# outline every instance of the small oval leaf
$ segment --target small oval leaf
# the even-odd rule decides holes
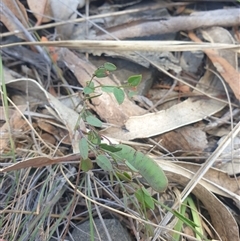
[[[113,93],[115,87],[113,86],[103,86],[101,87],[102,91],[103,91],[107,93]]]
[[[102,78],[108,76],[108,72],[107,71],[104,67],[99,67],[94,73],[95,76],[99,78]]]
[[[105,171],[111,171],[113,170],[112,165],[112,164],[108,158],[104,155],[98,155],[96,159],[96,161],[99,167],[100,167]]]
[[[118,103],[121,104],[123,103],[125,96],[125,94],[123,90],[119,88],[115,87],[113,93]]]
[[[134,76],[130,76],[127,81],[130,86],[136,86],[140,84],[138,83],[140,83],[142,79],[142,75],[132,75]]]
[[[88,157],[88,152],[89,150],[88,143],[86,139],[86,138],[83,137],[79,142],[79,146],[80,154],[83,159],[87,159]]]
[[[153,211],[154,207],[154,202],[152,197],[151,196],[147,196],[144,192],[144,200],[146,207],[152,209]]]
[[[98,135],[99,134],[94,131],[89,131],[88,134],[88,140],[95,145],[99,145],[101,142],[101,137]]]
[[[135,192],[135,195],[138,200],[141,204],[147,208],[154,209],[154,201],[151,195],[147,193],[143,190],[145,188],[143,187],[141,188]]]
[[[144,205],[144,200],[143,193],[141,189],[140,189],[136,191],[135,194],[136,197],[139,202],[143,205]]]
[[[92,161],[88,158],[87,159],[83,159],[81,162],[81,169],[85,172],[86,172],[92,169],[93,167]]]
[[[101,127],[102,125],[102,123],[99,119],[92,115],[90,115],[86,117],[86,120],[88,124],[96,127]]]
[[[137,95],[138,92],[136,91],[129,91],[128,93],[128,97],[131,98],[136,95]]]
[[[107,63],[104,63],[104,68],[109,71],[115,71],[117,68],[115,65],[109,62],[105,62]]]
[[[87,86],[85,87],[84,87],[83,91],[85,95],[86,93],[86,95],[94,92],[94,89],[91,88]]]

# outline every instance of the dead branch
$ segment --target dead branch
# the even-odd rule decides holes
[[[163,34],[176,32],[181,30],[186,31],[201,28],[215,26],[220,26],[227,27],[236,26],[240,25],[239,17],[240,15],[240,9],[223,9],[219,10],[199,12],[194,13],[189,16],[184,16],[172,17],[157,21],[149,21],[141,23],[138,22],[130,26],[120,29],[119,27],[117,31],[108,31],[118,39],[122,39],[136,37],[147,36],[159,34]],[[100,40],[109,40],[113,38],[106,34],[95,37],[95,39]]]

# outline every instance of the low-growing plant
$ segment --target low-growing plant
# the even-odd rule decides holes
[[[112,180],[115,178],[122,189],[122,192],[130,197],[127,192],[122,182],[128,182],[133,184],[134,194],[138,202],[133,205],[140,207],[139,212],[143,214],[144,219],[147,220],[147,209],[155,209],[155,205],[160,205],[166,210],[172,212],[179,220],[192,228],[196,234],[201,236],[205,240],[202,235],[198,231],[195,224],[186,218],[180,213],[160,203],[155,199],[152,196],[142,183],[137,176],[143,177],[149,186],[158,193],[164,192],[168,185],[168,180],[162,168],[151,158],[136,150],[128,145],[120,144],[115,145],[110,143],[110,141],[106,143],[107,138],[103,138],[94,127],[101,127],[103,123],[99,119],[84,107],[81,116],[83,119],[89,126],[89,131],[86,133],[81,133],[81,138],[79,142],[79,146],[80,154],[82,158],[81,163],[81,169],[85,172],[87,172],[93,168],[93,162],[89,157],[90,152],[94,153],[96,164],[103,170],[109,174]],[[141,81],[141,75],[135,75],[128,78],[127,84],[119,86],[110,86],[100,85],[96,86],[93,81],[93,78],[103,78],[109,75],[112,71],[116,70],[116,66],[111,63],[106,63],[95,71],[91,79],[84,88],[82,92],[86,95],[85,101],[99,96],[95,91],[99,87],[103,92],[112,93],[119,104],[123,103],[125,96],[125,91],[126,91],[131,98],[135,93],[132,89],[137,87]],[[144,231],[148,238],[153,235],[151,227],[149,225],[145,225],[146,230]]]
[[[90,160],[88,156],[90,150],[96,154],[96,160],[98,165],[104,170],[116,174],[117,167],[113,168],[112,161],[115,161],[116,164],[123,162],[129,171],[138,173],[145,178],[149,185],[157,192],[163,192],[167,187],[168,181],[162,169],[154,160],[129,146],[121,144],[115,145],[103,143],[101,137],[96,130],[95,131],[92,127],[88,133],[82,135],[79,144],[79,148],[82,159],[82,169],[87,172],[91,167]],[[103,92],[113,93],[118,103],[120,104],[124,101],[125,95],[124,89],[128,89],[138,86],[141,80],[141,75],[135,75],[128,78],[126,85],[118,86],[105,86],[103,85],[95,86],[93,80],[94,77],[103,78],[109,75],[112,71],[116,70],[116,66],[111,63],[106,63],[97,69],[93,75],[92,79],[88,82],[86,87],[84,87],[83,91],[85,95],[94,94],[97,88],[101,88]],[[80,115],[90,126],[101,127],[102,123],[97,117],[91,114],[91,112],[87,111],[83,108],[84,112]],[[88,98],[96,98],[95,94]],[[130,95],[133,94],[131,90]]]

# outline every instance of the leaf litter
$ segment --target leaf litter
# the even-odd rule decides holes
[[[205,5],[206,11],[196,13],[189,3],[163,2],[158,4],[153,1],[147,6],[136,0],[131,7],[117,1],[97,7],[84,1],[73,1],[72,7],[59,3],[51,6],[43,0],[37,8],[36,1],[30,0],[27,5],[19,1],[14,5],[13,1],[3,1],[0,5],[9,10],[3,14],[2,22],[6,28],[2,34],[2,58],[4,66],[4,76],[1,80],[2,105],[1,110],[1,180],[1,229],[0,238],[7,240],[48,240],[52,237],[59,240],[66,236],[71,241],[71,231],[75,225],[89,218],[89,201],[92,202],[92,216],[109,217],[109,212],[117,218],[121,219],[136,240],[162,240],[172,240],[176,218],[171,219],[168,212],[156,204],[153,210],[149,209],[146,216],[142,203],[137,202],[133,195],[135,182],[128,182],[137,178],[147,189],[142,194],[146,204],[152,206],[152,197],[169,206],[178,209],[180,205],[179,198],[190,189],[198,209],[205,234],[210,239],[232,241],[239,240],[239,147],[230,134],[237,136],[235,125],[240,122],[239,116],[232,113],[239,109],[239,98],[240,91],[237,49],[239,49],[238,28],[239,10],[235,4],[225,2],[226,6],[231,5],[232,9],[222,9],[218,2],[213,10],[208,9],[208,3],[191,3],[200,9]],[[154,77],[153,84],[145,93],[155,90],[155,86],[159,85],[166,90],[163,97],[160,90],[154,92],[154,96],[144,96],[151,99],[143,105],[138,101],[133,102],[121,93],[121,105],[117,102],[112,94],[98,90],[99,97],[90,100],[88,108],[102,124],[98,126],[100,135],[105,137],[105,143],[129,143],[152,158],[166,174],[169,184],[165,192],[161,193],[155,192],[143,178],[146,174],[141,172],[136,176],[131,176],[126,164],[122,163],[120,169],[126,171],[118,174],[127,182],[115,181],[111,173],[115,166],[110,157],[103,163],[105,155],[96,160],[100,166],[95,165],[95,154],[86,148],[87,140],[82,138],[83,133],[88,132],[90,123],[85,124],[80,116],[84,96],[78,94],[91,78],[97,67],[91,63],[91,58],[99,59],[99,55],[108,62],[114,63],[114,58],[127,59],[139,64],[139,68],[131,75],[138,75],[147,67],[151,66],[157,73]],[[181,54],[195,51],[199,51],[207,55],[201,57],[198,68],[191,69],[187,55],[180,61]],[[123,84],[129,78],[121,79],[113,74],[103,79],[94,78],[94,83],[112,86]],[[48,35],[49,41],[42,41],[39,45],[47,47],[33,46],[28,48],[23,45],[25,40],[37,44],[40,39],[31,33],[42,28],[42,34]],[[220,143],[217,131],[220,127],[227,131],[227,137]],[[81,157],[87,160],[86,173],[80,171]],[[9,107],[7,111],[3,96],[5,83]],[[184,226],[181,232],[183,241],[189,239],[187,230]],[[228,142],[228,154],[220,148],[215,152],[217,146],[221,146]],[[47,32],[49,27],[53,27],[58,35],[54,36]],[[33,12],[37,21],[27,14],[27,7]],[[155,35],[160,33],[156,40],[166,40],[163,42],[151,41]],[[61,101],[61,97],[68,97],[71,104]],[[36,26],[29,29],[29,21],[35,21]],[[195,180],[194,189],[187,185]],[[94,163],[93,169],[89,171],[89,163]],[[222,119],[225,113],[229,115],[229,119]],[[145,39],[141,41],[132,39],[136,37]],[[107,39],[123,40],[121,41],[104,41]],[[45,24],[53,19],[55,23]],[[21,79],[14,78],[20,74]],[[79,103],[75,102],[77,95]],[[165,54],[158,54],[164,50]],[[10,42],[16,45],[11,47]],[[127,37],[130,41],[124,41]]]

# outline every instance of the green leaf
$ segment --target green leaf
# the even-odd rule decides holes
[[[117,171],[116,174],[121,180],[129,182],[132,181],[132,177],[129,173],[125,172],[121,172]]]
[[[104,67],[99,67],[94,73],[95,76],[99,78],[102,78],[108,76],[109,73],[107,71]]]
[[[86,120],[88,124],[96,127],[101,127],[102,125],[102,123],[99,119],[92,115],[90,115],[86,117]]]
[[[103,86],[101,87],[102,91],[103,91],[107,93],[113,93],[114,92],[114,88],[116,87],[112,86]]]
[[[130,86],[136,86],[140,84],[138,83],[140,83],[142,79],[142,75],[132,75],[134,76],[130,76],[127,81]]]
[[[125,94],[123,90],[119,88],[115,87],[113,93],[118,103],[121,104],[123,103],[125,96]]]
[[[175,231],[172,236],[175,239],[173,240],[179,241],[181,236],[180,234],[183,228],[183,224],[184,222],[180,219],[178,219],[178,220],[174,227],[174,230],[178,232],[175,233]],[[186,204],[187,206],[187,199],[185,199],[182,204],[180,208],[181,212],[180,210],[181,215],[185,216],[186,211],[187,207]]]
[[[99,167],[100,167],[105,171],[112,171],[113,169],[111,161],[104,155],[98,155],[96,159],[96,161]]]
[[[85,172],[86,172],[92,169],[93,167],[92,161],[88,158],[86,159],[81,160],[81,169]]]
[[[87,95],[93,93],[94,91],[95,90],[87,86],[86,87],[85,86],[83,90],[84,94],[86,94]]]
[[[152,209],[154,209],[154,201],[152,197],[143,186],[142,188],[136,191],[135,194],[136,197],[141,204],[145,207]]]
[[[152,197],[150,196],[145,195],[145,192],[144,195],[144,201],[147,208],[154,209],[154,202]]]
[[[87,81],[87,86],[91,88],[92,89],[94,89],[94,82],[92,81],[88,82]]]
[[[147,196],[151,197],[151,195],[148,190],[144,187],[140,188],[142,189],[143,193]]]
[[[86,139],[86,138],[83,137],[79,142],[79,146],[80,154],[83,159],[87,159],[88,158],[88,154],[89,148],[88,143]]]
[[[88,134],[88,140],[95,145],[99,145],[101,142],[101,137],[98,135],[99,134],[94,131],[89,131]]]
[[[115,65],[109,62],[105,62],[107,63],[104,63],[104,68],[109,71],[115,71],[117,68]]]
[[[191,215],[194,222],[197,226],[195,227],[196,233],[196,238],[200,240],[201,240],[204,234],[204,232],[202,226],[201,219],[197,210],[197,208],[190,194],[187,198],[187,201],[189,205],[191,212],[192,215]]]
[[[128,97],[131,98],[139,92],[136,91],[128,91]]]
[[[108,145],[108,144],[103,143],[99,145],[100,148],[107,151],[112,152],[112,153],[120,151],[122,148],[116,147],[112,145]]]
[[[141,203],[143,206],[144,204],[144,198],[143,193],[141,189],[140,189],[136,191],[135,194],[136,197],[140,204]]]
[[[153,198],[146,188],[142,187],[141,189],[142,189],[144,195],[144,199],[146,206],[147,207],[151,209],[154,209],[154,202]]]

